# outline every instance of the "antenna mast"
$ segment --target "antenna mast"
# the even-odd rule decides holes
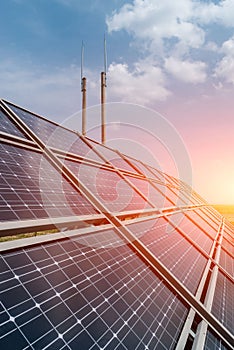
[[[84,57],[84,44],[82,40],[81,53],[81,83],[82,101],[82,135],[85,136],[86,134],[86,79],[83,75]]]
[[[106,38],[104,34],[104,70],[105,71],[101,72],[101,141],[104,145],[106,141],[106,131],[105,110],[106,91],[107,84],[106,86],[106,79],[107,61],[106,42]]]

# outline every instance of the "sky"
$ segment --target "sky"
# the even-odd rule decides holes
[[[80,116],[81,104],[80,79],[81,53],[81,43],[84,42],[84,74],[87,78],[88,110],[88,136],[96,138],[100,119],[100,73],[104,68],[104,34],[107,42],[107,143],[135,156],[153,160],[160,169],[186,180],[209,202],[221,204],[234,204],[234,60],[234,0],[182,0],[175,2],[168,0],[111,0],[1,0],[0,42],[0,96],[59,123],[70,123],[73,128],[81,130]]]

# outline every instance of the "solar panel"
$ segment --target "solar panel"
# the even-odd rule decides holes
[[[161,179],[158,177],[148,169],[146,165],[137,160],[127,156],[128,155],[124,155],[124,157],[130,161],[138,171],[140,173],[144,175],[148,178],[156,179],[158,181]],[[163,182],[165,182],[164,180]]]
[[[220,264],[234,279],[234,263],[233,256],[230,255],[229,252],[228,252],[223,249],[221,249],[220,260]]]
[[[159,185],[154,185],[149,182],[149,181],[135,177],[131,176],[126,176],[126,177],[135,187],[139,189],[144,196],[157,208],[161,208],[173,206],[172,202],[167,199],[165,195],[166,190],[165,186]]]
[[[62,349],[66,347],[73,349],[98,349],[106,347],[110,349],[143,349],[147,348],[152,349],[159,348],[174,349],[187,314],[188,309],[167,287],[137,255],[111,230],[69,239],[3,254],[1,260],[1,327],[2,331],[0,341],[1,348],[13,348],[17,343],[17,349],[36,348]],[[94,240],[97,247],[92,246]]]
[[[233,259],[234,255],[234,245],[229,241],[225,238],[223,238],[222,244],[223,246],[228,252],[232,257]]]
[[[178,207],[181,206],[186,206],[195,204],[191,201],[191,197],[188,196],[184,194],[182,190],[178,188],[170,187],[167,186],[166,192],[168,197],[172,200],[173,200],[174,205]]]
[[[217,349],[228,350],[234,347],[233,330],[233,320],[234,228],[222,216],[186,184],[139,160],[120,153],[24,109],[1,100],[0,129],[2,136],[0,146],[0,236],[34,232],[38,229],[44,234],[53,226],[58,227],[58,233],[28,238],[0,244],[0,349],[55,349],[160,350],[182,350],[190,348],[201,350],[196,344],[204,344],[203,349]],[[199,331],[199,322],[206,325],[207,329]]]
[[[89,139],[89,142],[95,150],[108,160],[111,164],[119,169],[124,170],[129,172],[133,172],[137,173],[137,172],[134,167],[133,167],[126,161],[116,152],[107,147],[100,144]]]
[[[170,221],[177,227],[185,233],[188,238],[189,238],[202,249],[206,252],[209,253],[212,245],[213,243],[212,238],[203,231],[198,228],[196,224],[189,220],[188,217],[183,214],[174,214],[170,216],[169,217]]]
[[[51,217],[61,217],[75,215],[95,214],[97,212],[92,205],[67,182],[64,178],[45,158],[42,153],[29,150],[7,144],[0,144],[0,151],[1,157],[0,161],[1,167],[0,197],[1,221],[32,219]]]
[[[103,162],[101,158],[83,141],[80,138],[76,133],[38,116],[13,105],[9,104],[8,105],[20,118],[47,146],[62,150],[66,153],[73,153],[79,156],[90,158],[97,161]]]
[[[133,189],[119,174],[114,171],[107,170],[101,167],[96,167],[83,164],[76,162],[65,160],[65,164],[72,170],[74,174],[78,176],[80,180],[84,182],[89,190],[111,211],[118,212],[122,211],[135,210],[141,210],[152,207]]]
[[[228,221],[227,223],[224,230],[224,238],[229,241],[233,246],[234,243],[233,234],[234,234],[228,226]]]
[[[209,330],[208,330],[205,344],[204,349],[205,350],[230,350],[231,348],[225,345],[224,345],[223,341],[216,336]]]
[[[233,323],[234,317],[234,301],[233,297],[234,293],[234,288],[233,281],[232,281],[226,277],[223,273],[219,272],[215,291],[214,300],[213,304],[212,309],[213,314],[219,319],[221,323],[225,325],[230,332],[234,335]]]
[[[13,124],[5,113],[0,109],[0,131],[11,135],[17,136],[23,138],[25,138],[25,135],[19,131],[19,129]]]
[[[216,233],[217,233],[218,228],[218,224],[216,230],[202,217],[200,215],[200,211],[199,214],[195,211],[190,211],[186,213],[186,215],[188,218],[193,220],[196,224],[197,225],[205,231],[210,237],[215,238]]]
[[[128,226],[133,233],[139,237],[140,241],[144,243],[151,252],[187,287],[190,291],[195,292],[199,282],[206,263],[207,259],[198,252],[189,242],[167,223],[164,218],[156,220],[132,224]]]
[[[211,207],[201,207],[197,212],[198,214],[203,216],[207,222],[209,222],[211,226],[213,226],[217,231],[217,228],[220,224],[222,220],[222,216],[219,213],[213,212]]]

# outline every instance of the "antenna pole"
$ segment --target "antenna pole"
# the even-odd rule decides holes
[[[102,144],[105,144],[106,140],[106,114],[105,106],[106,98],[106,73],[107,63],[106,44],[106,39],[104,35],[104,70],[105,71],[101,72],[101,140]]]
[[[85,136],[86,136],[86,79],[84,76],[82,79],[82,135]]]
[[[101,72],[101,141],[104,145],[106,141],[106,136],[105,119],[105,99],[106,79],[106,74],[105,72]]]
[[[81,83],[82,101],[82,135],[85,136],[86,136],[86,79],[83,75],[84,56],[84,44],[82,40],[81,57]]]

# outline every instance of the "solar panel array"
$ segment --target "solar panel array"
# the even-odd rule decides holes
[[[215,210],[186,184],[138,160],[109,148],[6,101],[0,100],[0,151],[1,155],[0,180],[0,237],[28,233],[34,237],[0,243],[0,349],[119,349],[151,349],[170,350],[233,349],[234,309],[233,288],[234,262],[234,228]],[[37,236],[36,231],[53,232],[57,233]]]

